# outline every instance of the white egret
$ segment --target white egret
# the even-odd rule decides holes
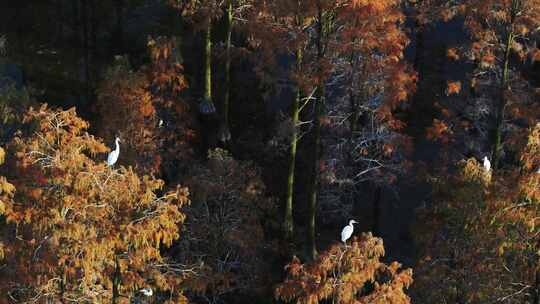
[[[342,242],[346,245],[346,241],[350,238],[353,233],[354,229],[353,224],[357,223],[359,223],[354,220],[350,220],[348,225],[344,227],[341,233],[341,238]]]
[[[164,122],[162,119],[160,119],[158,125],[159,129],[160,128],[163,126]]]
[[[489,172],[491,167],[491,164],[487,156],[486,155],[483,159],[483,166],[486,171]]]
[[[119,144],[120,140],[117,136],[115,140],[116,147],[113,151],[109,153],[107,160],[108,167],[109,166],[113,166],[117,161],[119,156],[120,150]]]
[[[147,287],[147,288],[140,289],[139,292],[140,292],[144,295],[148,297],[152,296],[153,294],[153,290],[151,288]]]

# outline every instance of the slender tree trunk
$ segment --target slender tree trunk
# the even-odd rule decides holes
[[[203,88],[203,96],[201,103],[202,108],[200,108],[202,116],[201,116],[203,128],[203,139],[205,152],[206,150],[216,147],[219,134],[219,119],[217,119],[216,114],[215,107],[212,100],[212,46],[211,35],[212,23],[210,17],[208,17],[204,38],[204,64],[203,71],[204,75]]]
[[[295,176],[295,165],[297,146],[298,135],[297,132],[297,126],[299,119],[299,106],[301,99],[301,91],[300,84],[297,84],[296,92],[296,96],[293,100],[291,111],[292,128],[291,132],[289,158],[286,199],[284,223],[284,231],[285,237],[288,241],[292,241],[294,232],[293,213],[294,178]],[[296,73],[300,73],[303,58],[302,47],[299,45],[296,50]],[[303,24],[303,22],[299,12],[297,12],[297,25]]]
[[[320,0],[317,1],[318,13],[317,36],[317,69],[318,77],[317,92],[315,102],[315,110],[313,120],[314,125],[313,134],[314,139],[313,142],[314,147],[313,152],[312,177],[311,181],[308,208],[308,256],[313,260],[317,257],[316,238],[316,219],[317,199],[319,187],[320,175],[320,167],[319,163],[320,159],[320,148],[321,140],[320,135],[321,127],[320,120],[323,110],[325,94],[325,82],[323,78],[322,61],[324,58],[323,41],[324,29],[326,25],[324,22],[323,16],[324,12]]]
[[[121,283],[121,278],[120,267],[118,261],[118,257],[116,257],[115,262],[115,273],[114,271],[113,277],[112,284],[113,282],[112,291],[112,304],[116,304],[118,299],[120,295],[119,291],[119,287]]]
[[[312,178],[310,188],[308,215],[308,247],[309,245],[308,253],[311,259],[315,259],[317,255],[316,238],[316,217],[317,203],[320,175],[320,168],[319,164],[320,158],[320,146],[321,142],[320,137],[320,117],[321,117],[324,99],[324,87],[320,85],[317,89],[319,92],[316,97],[315,103],[314,128],[313,133],[314,139],[312,173]]]
[[[230,99],[231,81],[230,77],[231,55],[231,39],[233,27],[233,13],[232,0],[229,0],[227,8],[227,24],[226,51],[225,76],[225,82],[226,82],[224,95],[223,112],[223,117],[225,128],[229,129],[229,109]]]
[[[360,116],[359,102],[366,101],[367,97],[366,89],[367,89],[364,83],[366,73],[365,66],[359,68],[357,62],[351,61],[351,68],[354,72],[352,73],[359,73],[360,75],[358,92],[359,93],[355,92],[354,75],[351,75],[351,79],[349,96],[351,116],[350,121],[350,139],[352,140],[357,132]]]
[[[359,116],[356,97],[354,93],[352,88],[351,87],[349,94],[349,99],[351,115],[350,122],[350,139],[352,140],[357,131],[357,128]]]
[[[293,202],[294,188],[295,166],[298,136],[297,131],[297,126],[299,118],[299,107],[301,96],[300,87],[297,88],[296,96],[293,100],[291,112],[292,122],[292,126],[290,143],[288,175],[287,182],[287,188],[285,212],[284,226],[285,234],[285,238],[288,240],[292,240],[294,231],[293,214]],[[296,52],[297,67],[299,66],[302,59],[302,52],[299,47]]]
[[[502,149],[502,130],[504,119],[504,114],[507,100],[505,95],[508,91],[509,81],[509,61],[511,49],[511,46],[513,42],[514,36],[513,32],[510,29],[506,41],[505,58],[504,60],[503,73],[501,81],[500,93],[499,102],[497,106],[494,130],[494,135],[492,151],[492,166],[495,171],[498,167],[499,163]]]
[[[212,52],[211,29],[211,20],[208,20],[205,36],[205,67],[204,96],[205,99],[211,102],[212,100],[212,84],[211,77],[212,67],[211,62]]]
[[[349,59],[349,63],[351,71],[350,75],[349,92],[349,100],[350,112],[351,116],[349,121],[350,123],[350,140],[352,141],[357,131],[358,120],[359,116],[358,105],[357,97],[355,91],[355,75],[358,63],[357,54],[352,49]],[[356,27],[360,21],[356,18],[354,22]],[[353,43],[356,42],[356,38],[353,39]]]

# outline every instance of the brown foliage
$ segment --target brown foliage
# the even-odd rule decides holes
[[[177,171],[183,171],[188,164],[193,160],[198,139],[197,132],[199,128],[193,112],[188,103],[182,96],[188,84],[183,75],[184,71],[183,67],[179,62],[179,47],[176,40],[163,37],[148,40],[148,44],[150,53],[151,63],[143,68],[150,85],[153,105],[156,109],[159,119],[165,122],[156,132],[157,142],[154,143],[158,146],[162,171],[163,175],[173,179],[177,177]]]
[[[178,169],[174,164],[178,161],[185,162],[193,157],[196,140],[196,125],[189,106],[181,97],[182,91],[187,88],[187,82],[183,76],[183,67],[179,63],[177,44],[175,40],[161,37],[155,39],[149,38],[148,45],[151,63],[138,71],[132,71],[126,58],[120,58],[106,73],[105,78],[98,89],[98,98],[95,111],[99,114],[100,120],[95,127],[98,135],[112,143],[115,137],[119,135],[122,141],[119,163],[133,165],[138,173],[163,174],[175,179],[175,173],[170,172]]]
[[[460,57],[457,49],[455,48],[448,48],[447,51],[446,56],[450,59],[454,61],[456,61],[460,59]]]
[[[418,243],[423,250],[422,258],[418,266],[414,293],[419,301],[432,302],[466,301],[470,303],[502,302],[509,303],[521,303],[529,301],[535,285],[535,272],[538,268],[538,252],[540,243],[538,221],[538,215],[540,211],[540,176],[539,172],[540,125],[538,125],[519,143],[520,165],[506,169],[493,176],[488,172],[474,159],[461,162],[457,175],[439,178],[431,177],[436,202],[432,207],[421,209],[417,226]]]
[[[234,160],[226,150],[217,149],[209,151],[208,164],[197,164],[192,167],[187,184],[192,191],[193,203],[185,209],[188,219],[185,224],[185,233],[179,244],[177,259],[185,264],[204,264],[199,275],[187,281],[188,290],[215,300],[233,292],[244,292],[255,293],[267,277],[267,265],[263,258],[265,242],[262,226],[270,224],[272,216],[276,217],[274,202],[264,195],[265,186],[260,177],[259,169],[251,162]]]
[[[442,143],[447,144],[450,140],[450,136],[452,132],[449,128],[445,122],[438,119],[434,119],[433,121],[433,125],[432,126],[427,128],[426,133],[427,138],[434,141],[439,139]]]
[[[118,288],[120,295],[128,297],[140,288],[150,286],[155,290],[170,291],[172,296],[182,297],[177,288],[183,277],[160,253],[160,245],[169,246],[179,237],[179,226],[186,218],[180,211],[181,207],[189,202],[187,189],[180,187],[161,196],[156,194],[163,186],[163,182],[145,175],[140,177],[130,168],[111,169],[102,161],[93,161],[96,156],[108,151],[102,142],[87,133],[88,123],[77,117],[74,109],[63,111],[49,110],[46,105],[37,110],[30,109],[24,121],[31,130],[28,135],[19,134],[9,145],[8,178],[17,188],[16,192],[3,181],[0,210],[7,223],[2,229],[4,258],[0,270],[0,292],[20,301],[75,301],[79,303],[97,303],[110,302],[113,296],[113,288]]]
[[[126,58],[118,59],[114,66],[108,69],[98,89],[98,99],[95,106],[100,119],[96,126],[98,135],[112,143],[117,135],[122,141],[119,163],[124,164],[137,165],[138,172],[155,173],[159,172],[160,160],[158,153],[159,144],[156,135],[158,122],[155,108],[149,88],[149,82],[143,73],[132,71]]]
[[[338,244],[334,244],[326,251],[320,254],[316,260],[310,263],[302,264],[298,258],[294,257],[291,263],[286,266],[287,276],[284,282],[278,285],[275,291],[277,299],[300,304],[316,304],[330,300],[334,303],[342,304],[355,303],[390,303],[401,304],[410,303],[410,299],[403,291],[412,284],[412,269],[399,271],[400,263],[394,262],[388,266],[379,260],[384,256],[384,247],[381,239],[374,237],[370,234],[362,234],[358,239],[354,238],[348,247]]]
[[[461,90],[461,82],[459,81],[447,81],[447,84],[446,95],[459,94]]]

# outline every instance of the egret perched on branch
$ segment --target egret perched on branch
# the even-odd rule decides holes
[[[487,156],[486,155],[483,159],[483,166],[487,173],[488,171],[489,173],[491,166],[491,164]]]
[[[111,151],[108,156],[107,161],[108,166],[113,166],[117,161],[119,156],[120,150],[119,144],[120,140],[117,136],[115,140],[116,147],[115,150]]]
[[[344,227],[341,233],[341,238],[342,242],[346,245],[346,241],[350,238],[353,233],[354,229],[353,224],[357,223],[359,223],[354,220],[350,220],[348,225]]]
[[[140,289],[139,292],[140,292],[144,295],[148,297],[152,296],[153,294],[153,292],[151,288],[147,287],[147,288]]]

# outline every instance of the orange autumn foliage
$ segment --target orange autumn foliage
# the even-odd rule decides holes
[[[95,107],[99,117],[99,121],[95,126],[97,135],[105,139],[112,146],[115,137],[119,136],[122,142],[121,147],[122,151],[119,163],[135,166],[137,172],[158,173],[160,168],[160,158],[158,154],[159,143],[156,137],[158,121],[152,95],[148,88],[150,84],[143,73],[131,70],[127,58],[118,58],[114,66],[107,70],[105,76],[98,89],[98,97]]]
[[[468,0],[463,3],[463,13],[466,17],[466,24],[475,42],[471,50],[474,57],[478,59],[487,66],[491,66],[494,62],[496,58],[503,59],[505,45],[507,41],[505,35],[511,32],[525,37],[540,24],[540,1],[536,0]],[[506,26],[507,32],[501,29]]]
[[[393,112],[408,99],[415,90],[417,78],[416,73],[403,61],[403,52],[409,41],[402,25],[405,19],[400,7],[400,1],[390,0],[383,1],[348,1],[336,4],[339,20],[343,25],[339,37],[332,46],[336,48],[338,53],[345,58],[349,63],[350,82],[348,90],[352,91],[353,99],[359,99],[354,107],[360,107],[361,103],[366,103],[374,95],[383,94],[383,103],[376,110],[376,117],[393,129],[400,129],[404,127],[403,122],[399,121],[394,117]]]
[[[148,46],[150,54],[150,58],[152,63],[148,68],[146,66],[147,76],[154,90],[162,94],[166,94],[175,97],[188,87],[187,81],[183,76],[184,70],[183,66],[178,61],[175,52],[179,52],[176,39],[170,39],[161,36],[154,39],[150,38],[148,41]]]
[[[122,151],[119,163],[133,165],[138,173],[148,173],[171,178],[176,178],[172,171],[177,170],[177,160],[184,161],[193,158],[197,135],[197,127],[189,105],[181,98],[181,94],[187,87],[187,82],[183,75],[184,70],[178,59],[178,48],[176,40],[162,37],[148,39],[148,49],[151,62],[136,72],[131,69],[126,58],[120,58],[106,73],[105,79],[98,89],[98,99],[96,105],[96,111],[99,115],[100,119],[95,127],[97,134],[113,144],[115,136],[120,136],[122,143],[121,147]]]
[[[457,174],[440,177],[434,176],[429,177],[432,184],[435,202],[430,208],[420,208],[415,234],[422,251],[413,292],[418,300],[424,302],[448,302],[466,298],[468,303],[490,303],[503,300],[507,303],[524,303],[536,292],[540,277],[540,264],[538,258],[540,239],[540,222],[538,216],[540,212],[540,133],[540,124],[536,124],[517,144],[518,148],[519,162],[493,175],[485,170],[481,164],[474,159],[464,160],[458,164]]]
[[[361,304],[374,303],[381,304],[385,303],[402,304],[410,303],[410,299],[404,292],[413,282],[411,269],[399,270],[401,266],[397,261],[387,265],[379,260],[385,255],[382,239],[373,237],[369,232],[368,234],[363,234],[358,238],[354,238],[348,247],[341,244],[334,244],[326,251],[321,253],[315,261],[304,264],[296,257],[286,266],[287,276],[284,282],[279,284],[275,290],[276,298],[287,302],[309,304],[325,303],[329,301],[339,304]],[[367,288],[368,284],[372,288]]]
[[[438,119],[434,119],[433,122],[432,126],[427,128],[426,133],[427,138],[434,141],[439,140],[443,143],[447,144],[451,140],[450,136],[452,133],[451,129],[448,126],[444,121]]]
[[[460,59],[460,57],[456,48],[448,48],[447,51],[446,56],[450,59],[454,61],[456,61]]]
[[[53,110],[44,105],[39,109],[30,109],[25,118],[25,132],[20,132],[9,145],[5,174],[17,189],[8,185],[4,178],[0,179],[0,211],[6,222],[1,228],[2,242],[2,264],[10,267],[0,267],[0,294],[9,296],[16,301],[42,303],[73,301],[79,303],[104,303],[132,297],[139,288],[150,287],[157,291],[165,292],[178,301],[183,299],[179,286],[183,280],[183,273],[160,254],[160,246],[170,246],[179,236],[179,226],[186,218],[179,210],[189,202],[187,189],[179,187],[162,195],[155,194],[163,188],[163,182],[147,175],[139,176],[130,168],[122,167],[114,169],[106,165],[103,158],[109,150],[100,140],[87,133],[88,123],[76,116],[75,110]],[[7,297],[1,296],[0,303],[10,303]]]
[[[461,90],[461,82],[459,81],[447,81],[446,95],[459,94]]]
[[[156,138],[154,142],[159,153],[162,175],[170,179],[175,179],[178,171],[184,171],[195,156],[195,148],[198,143],[198,133],[199,127],[192,109],[187,101],[183,98],[183,94],[188,85],[187,81],[184,76],[184,68],[180,63],[178,42],[174,38],[160,37],[149,39],[148,46],[151,62],[140,70],[146,75],[152,97],[152,103],[156,110],[159,120],[163,120],[163,124],[160,128],[158,120],[158,129],[153,129]]]

